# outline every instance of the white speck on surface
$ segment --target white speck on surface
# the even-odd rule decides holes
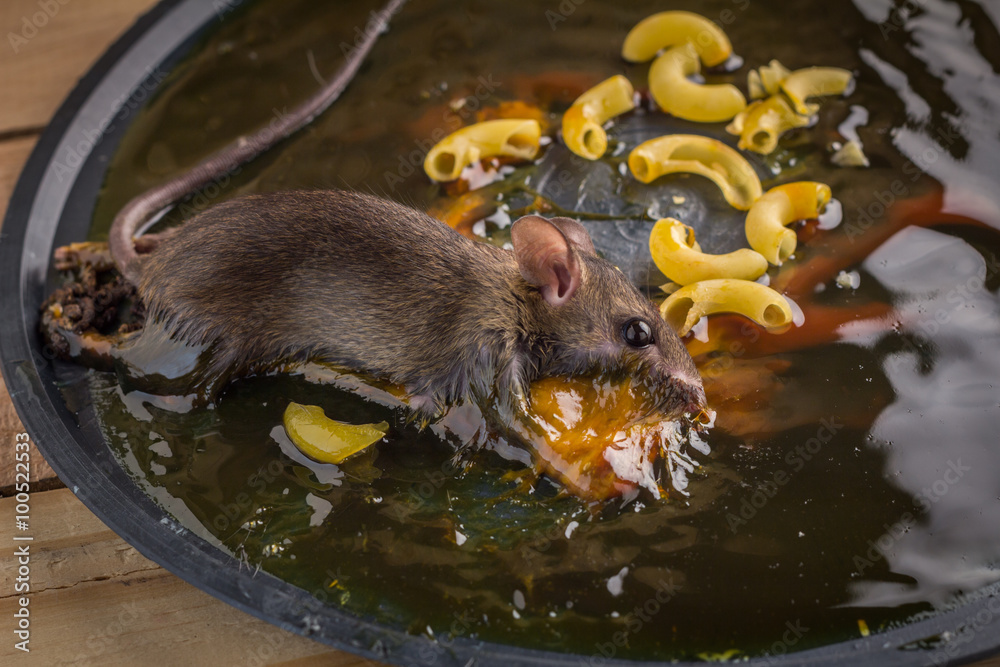
[[[460,546],[464,544],[467,540],[467,536],[456,530],[455,535],[456,544]]]
[[[515,590],[513,596],[513,602],[515,607],[520,610],[524,610],[526,604],[524,594],[519,590]]]
[[[860,284],[860,274],[856,271],[846,272],[848,271],[841,271],[836,278],[835,282],[838,287],[844,289],[857,289]]]
[[[843,219],[843,208],[841,203],[837,198],[832,198],[818,217],[818,222],[817,229],[826,230],[832,229],[840,225]]]
[[[579,524],[576,520],[569,522],[566,528],[565,532],[565,536],[568,540],[572,535],[572,534],[579,525]]]
[[[332,509],[332,503],[324,499],[310,493],[306,495],[306,503],[314,510],[308,522],[310,526],[317,526],[321,525]]]
[[[610,578],[607,582],[607,590],[614,596],[622,595],[624,578],[628,574],[629,568],[626,566],[620,570],[618,574]]]
[[[172,450],[170,448],[168,442],[161,440],[154,443],[149,446],[149,450],[161,457],[169,458],[173,456]]]
[[[804,314],[802,310],[795,301],[784,295],[782,295],[789,307],[792,313],[792,323],[797,327],[802,326],[805,320]]]

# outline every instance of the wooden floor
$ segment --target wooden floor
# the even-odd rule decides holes
[[[15,649],[13,617],[20,595],[14,592],[18,564],[11,556],[19,542],[13,540],[15,499],[9,496],[14,479],[13,442],[22,429],[5,389],[0,384],[0,496],[0,533],[2,581],[0,602],[0,664],[79,665],[323,665],[346,666],[372,663],[276,628],[212,598],[150,562],[110,531],[61,484],[36,450],[32,451],[31,537],[30,654]],[[0,52],[0,212],[5,212],[13,186],[39,134],[71,87],[113,40],[154,3],[149,0],[0,0],[0,33],[5,36]],[[1000,667],[1000,658],[993,658],[979,667]]]

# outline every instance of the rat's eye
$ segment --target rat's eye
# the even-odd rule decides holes
[[[648,323],[641,319],[632,319],[625,323],[622,330],[622,335],[625,341],[631,346],[637,348],[643,348],[648,346],[653,343],[653,335],[650,327]]]

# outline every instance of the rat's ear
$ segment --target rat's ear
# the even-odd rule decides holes
[[[527,215],[515,221],[511,227],[511,236],[515,256],[521,275],[528,283],[539,287],[542,296],[550,305],[561,306],[571,298],[581,282],[581,266],[574,250],[574,244],[565,232],[551,221],[536,215]]]
[[[550,223],[556,226],[576,249],[596,255],[596,251],[591,238],[585,227],[577,221],[566,217],[556,217],[547,219]]]

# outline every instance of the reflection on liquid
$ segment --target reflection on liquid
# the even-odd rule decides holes
[[[909,583],[865,582],[854,585],[854,605],[889,606],[920,600],[943,604],[955,591],[969,591],[1000,580],[995,534],[1000,522],[1000,453],[996,437],[1000,402],[1000,336],[997,285],[1000,275],[996,246],[980,250],[961,238],[922,228],[899,232],[863,262],[865,270],[896,295],[894,316],[901,345],[884,357],[883,369],[896,391],[896,400],[881,413],[870,431],[886,448],[888,477],[913,498],[912,509],[922,520],[882,551],[893,571],[910,578]],[[943,211],[975,218],[1000,230],[1000,193],[995,182],[1000,169],[1000,134],[997,129],[1000,94],[1000,64],[996,60],[998,8],[989,2],[960,4],[934,0],[919,3],[919,11],[901,13],[889,3],[854,1],[859,10],[885,31],[894,47],[881,55],[862,49],[861,55],[905,105],[907,121],[891,130],[892,143],[908,161],[901,170],[906,182],[918,181],[924,171],[943,183]],[[993,45],[981,51],[976,45]]]
[[[995,281],[1000,267],[994,254],[987,259],[962,239],[931,230],[913,229],[900,232],[865,261],[865,269],[897,295],[896,315],[905,345],[884,357],[883,369],[896,391],[896,400],[881,413],[870,431],[886,448],[886,465],[893,482],[913,497],[912,512],[921,514],[921,521],[883,551],[894,572],[913,578],[910,584],[865,583],[856,585],[854,605],[891,606],[924,599],[943,604],[956,590],[969,591],[1000,580],[995,531],[983,531],[984,526],[1000,526],[1000,449],[997,445],[997,418],[1000,407],[1000,328],[1000,297],[985,287],[988,275]]]

